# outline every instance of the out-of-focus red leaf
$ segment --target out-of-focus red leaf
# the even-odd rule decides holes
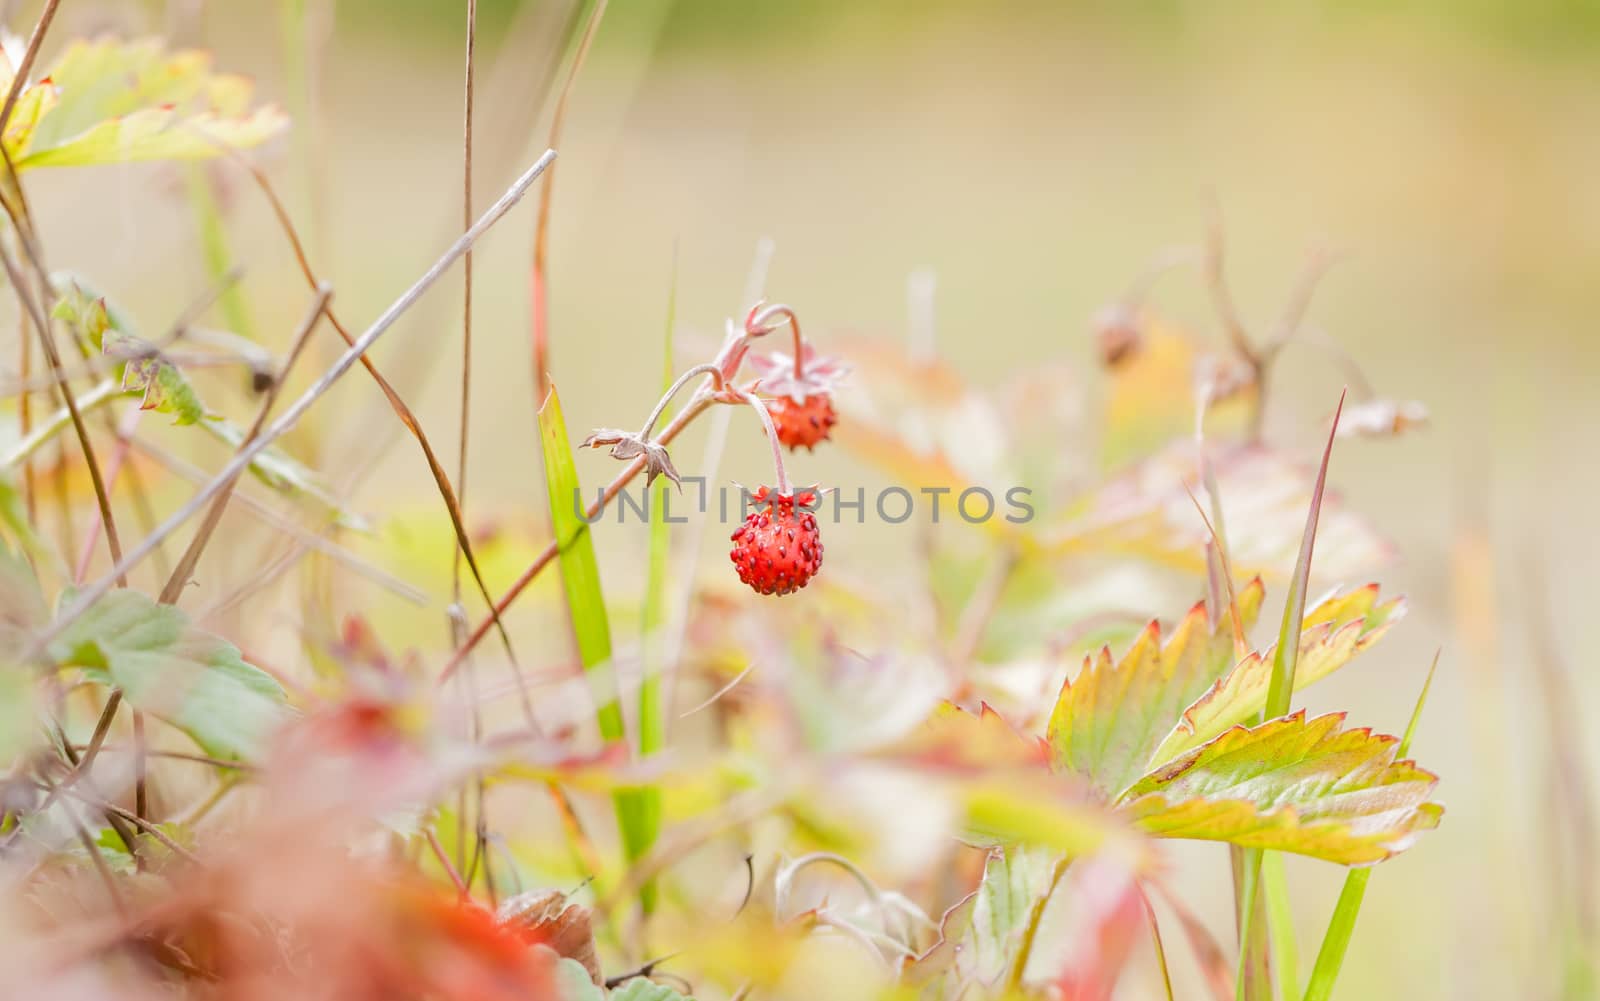
[[[1056,891],[1068,911],[1060,939],[1064,957],[1053,979],[1061,1001],[1108,1001],[1122,973],[1143,922],[1144,906],[1132,871],[1114,859],[1098,857],[1074,866]]]

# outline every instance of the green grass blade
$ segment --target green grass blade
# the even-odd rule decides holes
[[[1265,718],[1269,719],[1284,715],[1289,711],[1306,603],[1310,569],[1319,517],[1325,490],[1327,471],[1344,401],[1342,393],[1332,423],[1313,490],[1297,563],[1292,576],[1277,645],[1265,711]]]
[[[1331,996],[1335,981],[1351,938],[1372,870],[1371,868],[1351,869],[1348,874],[1320,949],[1304,997],[1306,1001],[1327,1001]]]
[[[258,340],[251,319],[251,312],[240,284],[226,278],[233,265],[233,259],[219,205],[205,166],[193,163],[189,168],[188,184],[190,201],[195,217],[209,279],[221,287],[218,303],[228,328],[234,333],[252,341]]]
[[[1345,397],[1342,392],[1332,423],[1313,490],[1297,562],[1291,579],[1273,663],[1264,717],[1270,720],[1287,714],[1292,696],[1316,533],[1325,489],[1327,471]],[[1245,852],[1240,934],[1240,966],[1237,990],[1239,998],[1255,997],[1262,988],[1270,995],[1270,985],[1258,984],[1248,963],[1254,919],[1258,911],[1256,900],[1262,854],[1260,849],[1250,849]]]
[[[1278,986],[1278,997],[1288,999],[1298,996],[1299,990],[1298,949],[1292,919],[1292,912],[1285,870],[1281,853],[1268,851],[1263,854],[1260,887],[1261,892],[1264,896],[1266,917],[1271,949],[1272,967]]]
[[[1402,759],[1408,756],[1411,743],[1422,712],[1427,699],[1438,664],[1440,652],[1436,652],[1406,728],[1396,751],[1395,759]]]
[[[580,517],[576,501],[580,497],[578,479],[558,394],[553,387],[539,413],[549,505],[558,546],[558,561],[570,619],[584,671],[591,672],[612,662],[611,634],[589,525]],[[605,675],[612,679],[610,691],[595,690],[596,717],[601,735],[607,741],[623,740],[625,731],[613,674]]]
[[[648,562],[642,620],[642,675],[638,699],[639,753],[643,759],[661,750],[665,739],[665,708],[662,704],[662,673],[668,668],[666,643],[669,528],[665,518],[669,483],[666,477],[660,477],[650,490],[649,507]],[[641,828],[635,832],[638,840],[625,843],[629,863],[635,862],[649,850],[659,833],[661,800],[660,789],[653,785],[641,788]],[[664,340],[663,392],[673,383],[673,329],[675,321],[676,263],[670,286]],[[646,915],[653,912],[656,900],[656,883],[652,880],[640,886],[640,905]]]
[[[613,659],[611,635],[590,526],[580,517],[578,479],[557,391],[553,384],[539,417],[550,512],[558,546],[558,560],[569,616],[581,663],[590,678],[600,735],[608,742],[622,741],[626,737],[615,673],[609,670]],[[613,795],[623,846],[641,845],[651,820],[643,789],[623,789]]]
[[[1359,868],[1349,872],[1323,940],[1304,997],[1304,1001],[1326,1001],[1330,998],[1357,920],[1372,868]],[[1436,653],[1404,734],[1397,748],[1396,759],[1403,758],[1407,755],[1440,658]]]

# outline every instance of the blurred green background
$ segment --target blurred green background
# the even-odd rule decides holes
[[[979,387],[1049,361],[1077,370],[1092,415],[1100,378],[1089,318],[1165,248],[1199,242],[1213,202],[1225,216],[1232,285],[1248,320],[1270,324],[1314,243],[1349,251],[1321,288],[1309,320],[1352,352],[1383,394],[1425,401],[1432,426],[1396,440],[1341,442],[1331,479],[1400,551],[1375,577],[1411,597],[1412,613],[1381,648],[1308,696],[1312,709],[1349,708],[1353,722],[1401,729],[1434,647],[1445,652],[1415,753],[1443,776],[1444,827],[1374,879],[1341,986],[1344,997],[1557,997],[1569,946],[1572,861],[1600,846],[1564,843],[1571,794],[1557,775],[1538,657],[1555,657],[1582,719],[1598,703],[1588,611],[1599,597],[1600,536],[1592,529],[1600,356],[1594,326],[1600,236],[1600,4],[1571,0],[1318,3],[776,3],[615,0],[574,97],[561,150],[551,245],[553,368],[572,428],[636,425],[659,386],[661,330],[675,267],[680,348],[710,353],[740,301],[756,240],[776,241],[768,293],[797,307],[811,336],[905,338],[907,274],[935,272],[939,352]],[[66,3],[54,39],[90,32],[165,33],[210,50],[298,118],[294,134],[266,157],[348,322],[362,326],[437,255],[459,225],[462,5],[448,0],[175,0],[171,3]],[[138,166],[109,172],[41,172],[31,191],[53,258],[94,276],[156,329],[207,285],[179,174]],[[525,206],[480,245],[471,510],[481,519],[532,523],[542,492],[527,351],[527,266],[534,214]],[[571,8],[538,0],[481,0],[477,179],[481,207],[543,149],[548,110],[540,96],[563,50]],[[438,513],[430,482],[369,382],[353,376],[291,444],[335,478],[370,466],[354,497],[365,511]],[[376,352],[441,443],[452,441],[458,396],[459,281],[446,281]],[[233,246],[260,329],[280,344],[304,308],[304,291],[265,205],[235,175],[225,184]],[[1309,457],[1343,380],[1320,354],[1288,353],[1268,418],[1268,438]],[[834,567],[889,589],[907,573],[912,530],[844,525],[827,540]],[[1317,942],[1343,873],[1291,859],[1302,941]],[[1212,338],[1217,328],[1197,275],[1182,271],[1162,283],[1154,301],[1174,321]],[[635,594],[645,533],[600,534],[608,586]],[[736,421],[720,478],[752,483],[768,474],[755,426]],[[875,484],[882,477],[835,450],[795,460],[796,480]],[[1228,891],[1205,876],[1179,883],[1224,928]],[[412,642],[443,646],[442,615],[418,624]],[[1202,847],[1173,853],[1216,873],[1222,850]],[[611,475],[610,458],[579,457],[590,483]],[[702,448],[698,431],[676,453],[687,472]],[[1600,736],[1584,728],[1582,755],[1600,759]]]

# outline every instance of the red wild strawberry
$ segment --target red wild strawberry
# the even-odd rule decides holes
[[[788,396],[766,400],[765,404],[773,420],[780,442],[792,450],[802,446],[812,451],[816,444],[829,438],[829,431],[837,421],[829,395],[819,393],[808,395],[800,403]]]
[[[800,490],[786,496],[763,486],[754,495],[756,506],[732,535],[734,546],[729,554],[741,580],[762,595],[786,595],[804,587],[820,568],[823,550],[816,519],[810,509],[815,506],[817,495],[814,490]]]
[[[832,400],[834,391],[848,369],[836,360],[816,355],[809,344],[804,344],[798,364],[793,356],[778,352],[767,355],[750,355],[749,364],[760,377],[758,388],[766,396],[765,405],[773,420],[780,442],[792,450],[802,446],[813,449],[815,445],[829,438],[829,432],[837,420]]]

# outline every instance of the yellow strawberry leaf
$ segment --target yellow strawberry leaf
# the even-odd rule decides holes
[[[1196,372],[1205,355],[1199,343],[1188,333],[1144,309],[1136,318],[1140,336],[1139,347],[1111,367],[1105,407],[1105,430],[1102,459],[1106,468],[1116,468],[1155,452],[1174,439],[1187,439],[1193,432],[1197,404]],[[1245,429],[1253,405],[1254,389],[1249,389],[1211,407],[1207,415],[1208,437],[1227,438]]]
[[[1185,709],[1201,696],[1233,663],[1232,621],[1225,614],[1219,623],[1210,622],[1204,603],[1194,605],[1163,646],[1159,624],[1152,621],[1120,661],[1114,662],[1108,648],[1095,660],[1086,659],[1079,676],[1063,685],[1048,724],[1047,733],[1055,766],[1082,774],[1106,793],[1114,795],[1147,770],[1151,754]],[[1240,617],[1247,628],[1257,618],[1264,592],[1259,578],[1239,591]]]
[[[1384,635],[1392,624],[1404,615],[1406,607],[1403,597],[1377,604],[1378,584],[1328,596],[1304,616],[1295,679],[1296,691],[1334,672]],[[1213,739],[1234,724],[1241,723],[1264,709],[1269,688],[1275,646],[1264,653],[1252,652],[1186,709],[1149,761],[1149,768]]]
[[[19,170],[45,166],[76,166],[138,161],[209,158],[226,148],[251,148],[282,132],[289,121],[276,107],[247,108],[254,88],[246,78],[212,73],[209,55],[197,52],[165,53],[157,42],[100,41],[72,43],[41,79],[23,90],[4,136],[5,147]]]
[[[1221,841],[1245,847],[1293,852],[1348,865],[1372,865],[1408,848],[1421,832],[1436,827],[1444,808],[1428,800],[1438,778],[1407,760],[1395,761],[1398,739],[1361,728],[1343,730],[1344,713],[1331,713],[1308,721],[1302,711],[1252,728],[1236,727],[1147,775],[1122,795],[1123,808],[1136,827],[1156,837]]]

